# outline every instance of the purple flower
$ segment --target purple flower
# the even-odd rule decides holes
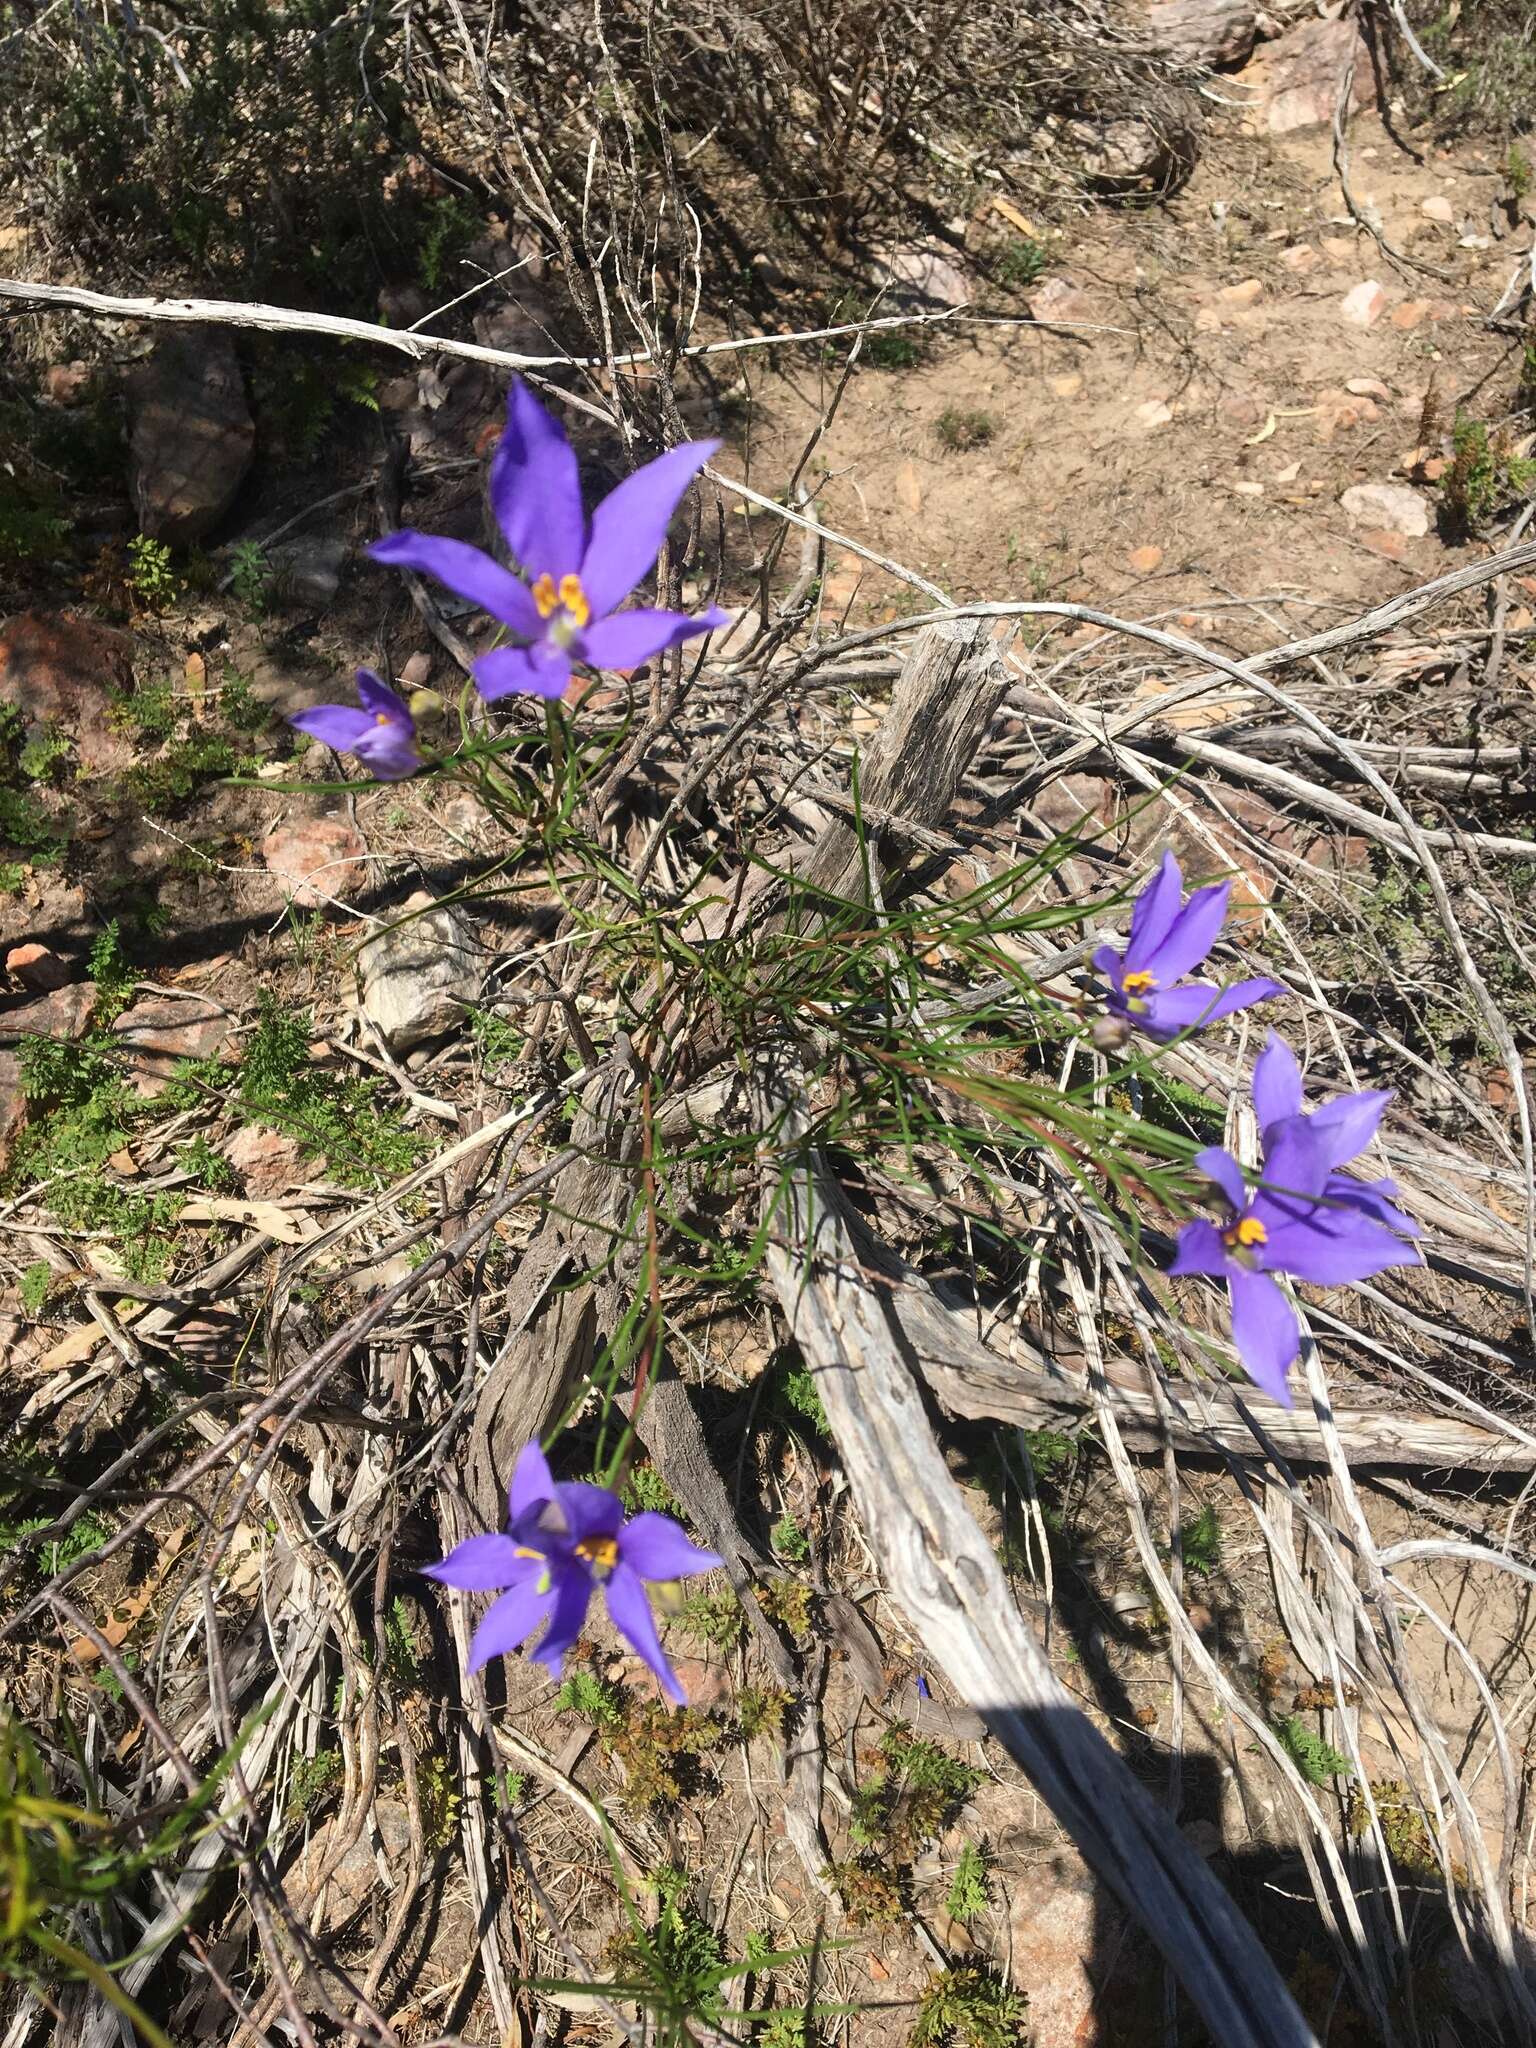
[[[1272,1132],[1288,1119],[1304,1115],[1304,1092],[1300,1067],[1290,1047],[1272,1030],[1255,1065],[1251,1094],[1267,1150]],[[1392,1091],[1361,1091],[1341,1096],[1305,1115],[1312,1129],[1331,1129],[1335,1134],[1336,1163],[1352,1158],[1372,1140]],[[1416,1237],[1420,1234],[1418,1225],[1395,1205],[1398,1189],[1389,1177],[1363,1183],[1345,1175],[1330,1174],[1322,1192],[1329,1202],[1348,1205],[1406,1235]],[[1341,1149],[1347,1140],[1350,1150]]]
[[[1300,1351],[1300,1332],[1293,1308],[1271,1275],[1281,1273],[1329,1288],[1363,1280],[1391,1266],[1419,1263],[1419,1253],[1394,1232],[1417,1234],[1416,1227],[1387,1199],[1397,1191],[1390,1182],[1358,1183],[1334,1170],[1361,1152],[1374,1135],[1391,1092],[1382,1090],[1339,1097],[1310,1115],[1300,1113],[1300,1075],[1288,1048],[1273,1033],[1255,1068],[1253,1099],[1263,1130],[1265,1156],[1262,1185],[1251,1191],[1236,1160],[1219,1147],[1197,1153],[1196,1164],[1218,1186],[1230,1206],[1225,1224],[1196,1218],[1181,1229],[1170,1273],[1226,1277],[1230,1291],[1233,1341],[1241,1363],[1256,1384],[1286,1406],[1291,1405],[1286,1376]]]
[[[373,670],[362,668],[355,674],[361,709],[338,704],[324,704],[289,717],[287,722],[339,751],[355,754],[377,780],[404,779],[422,765],[415,743],[415,723],[408,708]]]
[[[549,1626],[533,1656],[559,1678],[565,1654],[580,1636],[595,1586],[602,1585],[610,1619],[677,1705],[686,1698],[662,1651],[645,1590],[645,1581],[671,1581],[719,1567],[722,1558],[693,1544],[674,1519],[648,1510],[626,1522],[618,1495],[606,1488],[584,1483],[556,1483],[537,1441],[522,1450],[510,1486],[510,1524],[506,1533],[469,1537],[439,1564],[425,1568],[426,1575],[452,1587],[477,1591],[506,1589],[487,1611],[471,1642],[468,1670],[472,1674],[497,1655],[510,1654],[547,1620]]]
[[[689,443],[670,450],[623,481],[586,518],[575,455],[560,424],[516,378],[509,395],[507,426],[492,462],[489,484],[491,506],[525,582],[474,546],[409,530],[387,536],[369,551],[377,561],[426,573],[506,625],[521,644],[496,648],[474,664],[475,685],[489,701],[517,691],[556,700],[564,693],[575,664],[627,670],[677,643],[726,623],[728,615],[714,608],[696,617],[655,609],[616,610],[655,562],[675,509],[696,474],[720,445],[715,441]]]
[[[1134,902],[1129,938],[1123,954],[1107,944],[1094,952],[1094,965],[1110,982],[1106,1011],[1121,1025],[1136,1025],[1155,1038],[1165,1039],[1214,1022],[1263,999],[1286,992],[1279,983],[1262,976],[1241,981],[1225,989],[1199,982],[1173,986],[1204,961],[1219,935],[1227,907],[1231,883],[1218,884],[1196,891],[1181,908],[1182,874],[1174,854],[1166,851],[1156,874]]]

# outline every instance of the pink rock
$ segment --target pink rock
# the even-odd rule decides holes
[[[59,989],[67,985],[74,977],[73,968],[50,948],[38,942],[30,942],[10,947],[5,960],[6,973],[25,989],[32,992],[45,992]]]
[[[270,832],[260,846],[261,859],[288,896],[300,907],[315,908],[338,898],[343,900],[363,887],[367,877],[367,845],[357,828],[344,816],[326,816],[290,819]]]
[[[1259,97],[1255,108],[1259,127],[1273,136],[1332,126],[1344,71],[1353,55],[1353,75],[1345,114],[1376,103],[1377,92],[1370,54],[1352,18],[1333,21],[1307,20],[1270,44],[1260,68]]]
[[[1426,536],[1430,528],[1430,504],[1422,495],[1407,485],[1375,481],[1351,487],[1342,493],[1340,503],[1352,525],[1413,538]]]
[[[75,1042],[85,1035],[93,1018],[96,996],[95,983],[81,982],[56,989],[23,1005],[0,1010],[0,1042],[15,1043],[36,1037]]]
[[[1106,2015],[1100,2012],[1094,1973],[1102,1975],[1102,1959],[1117,1949],[1122,1938],[1123,1915],[1106,1893],[1097,1888],[1080,1866],[1056,1872],[1047,1863],[1023,1873],[1012,1883],[1009,1913],[1011,1974],[1016,1987],[1027,1996],[1029,2028],[1035,2048],[1108,2048],[1110,2036]]]
[[[1429,311],[1428,302],[1417,300],[1404,301],[1390,313],[1391,323],[1395,328],[1405,331],[1411,330],[1422,324]]]
[[[44,386],[48,399],[61,407],[73,407],[79,403],[90,384],[92,372],[89,366],[83,362],[75,361],[67,364],[57,364],[50,366],[45,375]]]
[[[0,1050],[0,1172],[8,1166],[17,1140],[27,1121],[27,1101],[23,1086],[20,1058],[13,1052]]]
[[[1246,307],[1254,305],[1263,298],[1265,289],[1262,280],[1255,277],[1221,288],[1218,294],[1219,301],[1224,305],[1235,307]]]
[[[1344,297],[1340,306],[1341,317],[1347,324],[1366,329],[1375,324],[1387,307],[1387,294],[1382,285],[1374,280],[1365,280],[1353,287]]]
[[[876,273],[895,287],[898,295],[918,298],[938,306],[956,308],[969,304],[973,296],[973,287],[950,250],[939,244],[918,244],[904,248],[886,247],[873,252]]]
[[[1319,260],[1317,252],[1308,244],[1297,244],[1282,250],[1281,262],[1291,271],[1298,274],[1308,272],[1315,268]]]
[[[1450,199],[1443,195],[1433,195],[1422,202],[1420,210],[1427,219],[1441,224],[1452,225],[1455,220],[1455,209]]]
[[[1085,321],[1091,317],[1091,304],[1086,293],[1065,277],[1053,276],[1042,280],[1029,296],[1028,303],[1030,314],[1036,320],[1044,323]]]
[[[203,998],[145,997],[120,1014],[110,1026],[113,1034],[130,1054],[129,1073],[137,1094],[150,1100],[164,1092],[179,1061],[213,1058],[227,1046],[233,1034],[233,1020],[221,1007]]]
[[[133,643],[129,635],[77,613],[32,611],[17,614],[0,625],[0,700],[15,706],[27,721],[57,725],[73,738],[83,766],[113,772],[131,766],[137,758],[133,744],[114,724],[110,714],[117,695],[131,690]]]
[[[292,1192],[301,1177],[305,1151],[298,1141],[277,1132],[254,1126],[243,1126],[224,1147],[224,1155],[240,1174],[247,1194],[255,1199],[266,1199]]]

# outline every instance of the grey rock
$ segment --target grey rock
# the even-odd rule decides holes
[[[405,905],[406,920],[369,941],[359,955],[363,1014],[374,1024],[393,1053],[399,1054],[456,1030],[463,1024],[466,1006],[477,999],[484,979],[483,966],[467,926],[453,909],[419,892]]]
[[[1151,120],[1130,115],[1100,120],[1075,117],[1062,123],[1061,137],[1066,146],[1077,154],[1082,176],[1089,187],[1110,197],[1172,192],[1186,180],[1198,157],[1198,142],[1193,126],[1172,116]]]
[[[255,431],[237,358],[229,338],[215,330],[199,330],[162,339],[136,373],[131,388],[130,484],[142,533],[175,546],[187,546],[209,533],[229,511],[249,469],[254,450]]]
[[[348,553],[347,542],[337,537],[293,541],[272,549],[270,561],[279,593],[298,605],[322,611],[335,600]]]
[[[973,288],[950,250],[938,244],[919,244],[901,248],[889,246],[877,247],[872,253],[875,276],[893,286],[896,298],[952,309],[968,304],[973,296]]]
[[[1258,10],[1252,0],[1151,0],[1147,10],[1152,39],[1157,48],[1178,60],[1193,65],[1214,68],[1244,63],[1254,48],[1258,26]]]

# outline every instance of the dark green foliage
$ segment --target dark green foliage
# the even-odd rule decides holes
[[[93,943],[89,958],[89,977],[96,987],[96,1014],[98,1023],[107,1024],[128,1005],[136,979],[136,973],[127,961],[122,947],[119,921],[115,917],[104,928]]]
[[[984,1849],[979,1845],[967,1842],[963,1848],[946,1901],[946,1907],[952,1918],[963,1924],[967,1924],[985,1910],[989,1903],[988,1861]]]
[[[480,219],[463,198],[451,195],[429,202],[425,210],[417,266],[419,282],[430,293],[450,285],[458,263],[480,229]]]
[[[143,1107],[121,1078],[112,1046],[92,1039],[79,1044],[40,1039],[24,1043],[20,1054],[23,1088],[29,1103],[29,1120],[17,1143],[4,1185],[13,1190],[47,1180],[49,1205],[63,1228],[106,1234],[129,1277],[145,1281],[163,1280],[174,1256],[173,1227],[183,1199],[172,1190],[146,1195],[116,1183],[106,1168],[110,1156],[126,1146]]]
[[[1504,429],[1491,430],[1480,422],[1458,413],[1452,433],[1452,458],[1441,479],[1442,504],[1447,523],[1455,534],[1481,531],[1509,504],[1529,495],[1536,486],[1536,460],[1514,455]]]
[[[804,1562],[810,1555],[811,1547],[809,1539],[787,1510],[770,1531],[770,1541],[775,1554],[791,1562]]]
[[[236,773],[240,760],[232,743],[221,735],[196,731],[185,738],[172,742],[160,758],[129,769],[122,780],[125,791],[149,816],[170,813],[196,796],[207,783]]]
[[[1180,1539],[1184,1569],[1188,1573],[1204,1577],[1215,1571],[1220,1563],[1222,1550],[1222,1532],[1214,1507],[1207,1503],[1192,1520],[1181,1524]]]
[[[582,1714],[598,1731],[611,1732],[623,1724],[627,1701],[623,1689],[582,1669],[577,1669],[563,1681],[552,1702],[555,1710]]]
[[[936,433],[942,445],[951,452],[969,452],[988,444],[997,432],[997,421],[992,414],[982,409],[966,407],[949,407],[940,415],[936,425]]]
[[[681,1513],[680,1505],[655,1466],[648,1463],[640,1463],[633,1468],[626,1479],[623,1490],[625,1505],[631,1512],[652,1511],[676,1517]]]
[[[1353,1776],[1353,1768],[1349,1761],[1307,1726],[1297,1714],[1279,1718],[1274,1724],[1275,1733],[1304,1778],[1314,1786],[1323,1786],[1336,1776]]]
[[[52,1289],[54,1277],[53,1270],[46,1260],[40,1259],[31,1263],[21,1274],[19,1290],[23,1308],[29,1317],[36,1318],[42,1313]]]
[[[1026,2023],[1027,1999],[1009,1990],[989,1969],[978,1963],[967,1963],[934,1975],[925,1989],[911,2034],[912,2048],[934,2048],[957,2037],[968,2048],[1019,2048]]]
[[[934,1742],[913,1735],[904,1723],[893,1723],[880,1739],[873,1771],[856,1792],[849,1828],[850,1837],[863,1848],[886,1844],[899,1862],[908,1863],[926,1843],[937,1838],[955,1819],[980,1782],[982,1773],[943,1752]]]
[[[714,2027],[724,2012],[723,1985],[730,1969],[718,1938],[688,1900],[688,1877],[682,1870],[664,1868],[654,1875],[659,1905],[654,1925],[646,1929],[634,1915],[629,1926],[610,1944],[609,1957],[617,1981],[649,2015],[661,2041],[692,2041],[692,2022]]]
[[[1046,269],[1049,258],[1045,247],[1032,237],[1023,237],[1009,242],[997,257],[995,267],[998,281],[1009,289],[1022,290],[1034,284]]]
[[[735,1647],[745,1628],[745,1619],[740,1602],[734,1591],[728,1587],[715,1593],[695,1592],[685,1596],[679,1615],[679,1624],[692,1636],[719,1650],[729,1650]]]
[[[400,105],[391,58],[400,27],[395,16],[337,10],[322,0],[207,0],[190,35],[184,16],[161,0],[143,0],[135,18],[116,11],[62,18],[54,38],[15,37],[0,90],[0,161],[51,186],[57,228],[77,246],[106,245],[128,232],[170,245],[193,271],[212,277],[236,275],[249,290],[278,278],[339,293],[360,292],[375,273],[378,250],[415,245],[422,202],[405,195],[390,204],[383,188],[392,162],[378,148]]]
[[[295,1759],[289,1779],[287,1807],[290,1818],[306,1816],[314,1812],[343,1783],[345,1762],[339,1749],[320,1750],[312,1757]]]
[[[829,1425],[814,1374],[802,1365],[785,1368],[779,1388],[782,1406],[793,1414],[808,1422],[821,1435],[830,1435]]]
[[[312,1026],[307,1012],[288,1008],[266,991],[260,999],[258,1021],[235,1074],[219,1063],[188,1063],[173,1082],[173,1102],[189,1107],[207,1099],[206,1090],[222,1092],[233,1086],[248,1117],[286,1132],[329,1160],[330,1171],[340,1180],[359,1186],[376,1175],[393,1176],[407,1172],[419,1159],[424,1140],[402,1126],[388,1087],[370,1077],[339,1076],[312,1063],[308,1051]]]

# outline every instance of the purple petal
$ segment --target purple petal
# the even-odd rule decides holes
[[[509,1488],[510,1519],[514,1522],[555,1496],[555,1483],[546,1458],[538,1441],[534,1439],[524,1446],[516,1461]]]
[[[1361,1183],[1344,1176],[1330,1175],[1323,1191],[1325,1200],[1350,1205],[1404,1235],[1415,1238],[1422,1234],[1415,1220],[1394,1204],[1398,1191],[1395,1182],[1387,1178]]]
[[[686,1697],[663,1652],[643,1584],[639,1576],[622,1561],[614,1568],[604,1587],[607,1609],[615,1628],[652,1671],[668,1697],[677,1705],[686,1705]]]
[[[1272,1030],[1255,1064],[1251,1087],[1252,1102],[1261,1130],[1267,1130],[1286,1118],[1301,1114],[1304,1107],[1304,1091],[1300,1068],[1292,1049]]]
[[[364,667],[356,670],[356,683],[359,699],[364,709],[376,718],[380,716],[414,734],[415,728],[414,721],[406,705],[375,671]]]
[[[590,1571],[582,1564],[570,1564],[554,1570],[553,1610],[548,1631],[532,1654],[535,1660],[545,1664],[555,1679],[560,1677],[565,1653],[573,1646],[581,1634],[592,1592],[593,1583]]]
[[[488,486],[491,506],[515,560],[532,578],[548,573],[557,585],[565,575],[579,573],[588,540],[577,461],[560,420],[544,407],[520,378],[514,378],[509,395],[507,425],[492,459]]]
[[[1375,1090],[1343,1095],[1320,1107],[1308,1120],[1320,1136],[1326,1134],[1331,1166],[1339,1166],[1356,1157],[1374,1138],[1393,1091]]]
[[[1182,876],[1179,863],[1171,852],[1165,851],[1156,874],[1135,900],[1124,964],[1129,969],[1144,969],[1149,957],[1163,941],[1178,911],[1182,890]]]
[[[1321,1192],[1331,1167],[1326,1137],[1314,1131],[1309,1117],[1287,1118],[1267,1130],[1261,1188],[1252,1202],[1252,1213],[1268,1227],[1304,1212]]]
[[[673,1518],[648,1510],[635,1516],[621,1531],[620,1552],[622,1561],[644,1580],[669,1581],[718,1568],[724,1561],[716,1553],[693,1543]]]
[[[516,1544],[506,1534],[478,1534],[464,1540],[440,1563],[422,1568],[424,1575],[450,1587],[480,1591],[499,1589],[515,1584],[528,1573],[530,1561],[518,1557]]]
[[[1229,1259],[1220,1231],[1208,1219],[1196,1218],[1185,1224],[1178,1235],[1174,1257],[1167,1270],[1174,1275],[1202,1274],[1219,1277],[1228,1271]]]
[[[1151,991],[1144,999],[1146,1012],[1136,1020],[1152,1037],[1169,1038],[1195,1028],[1204,1028],[1269,996],[1287,993],[1282,985],[1265,977],[1243,980],[1221,990],[1209,983],[1187,983],[1175,988]]]
[[[669,451],[624,480],[596,508],[580,577],[595,619],[611,612],[653,567],[678,504],[695,475],[718,449],[719,441],[686,443]]]
[[[1230,1276],[1233,1342],[1243,1367],[1255,1384],[1287,1408],[1293,1405],[1286,1377],[1300,1350],[1300,1334],[1294,1311],[1277,1284],[1265,1274],[1236,1270]]]
[[[504,1594],[491,1606],[471,1640],[466,1670],[471,1676],[495,1656],[508,1654],[524,1643],[547,1617],[555,1597],[543,1574],[531,1573],[527,1580]]]
[[[581,634],[575,652],[585,663],[596,668],[631,669],[659,652],[697,635],[711,631],[728,621],[728,614],[715,608],[696,616],[652,609],[636,609],[601,618]]]
[[[372,722],[368,733],[356,742],[352,750],[378,781],[391,781],[408,778],[423,764],[411,732],[402,732],[396,725],[382,726]]]
[[[1319,1286],[1340,1286],[1363,1280],[1390,1267],[1422,1263],[1418,1250],[1392,1233],[1362,1209],[1351,1206],[1327,1207],[1319,1205],[1307,1216],[1272,1227],[1264,1251],[1265,1266]]]
[[[373,559],[387,566],[416,570],[431,577],[525,637],[532,638],[542,630],[542,622],[530,591],[513,574],[479,549],[456,540],[404,530],[381,539],[367,551]]]
[[[1184,977],[1205,959],[1220,933],[1226,913],[1231,884],[1225,881],[1196,892],[1174,919],[1160,943],[1149,951],[1142,965],[1155,975],[1160,986],[1167,988]]]
[[[1221,1189],[1234,1212],[1241,1212],[1248,1200],[1248,1188],[1240,1165],[1233,1156],[1221,1147],[1205,1147],[1195,1155],[1194,1165]]]
[[[287,721],[292,726],[317,738],[339,752],[353,751],[359,741],[377,729],[372,718],[366,712],[337,704],[324,704],[290,716]]]
[[[476,687],[483,698],[492,702],[509,694],[531,694],[553,700],[563,696],[573,671],[568,655],[548,642],[537,642],[529,648],[501,647],[475,661],[472,671]]]
[[[1228,1001],[1225,993],[1211,983],[1189,983],[1178,987],[1148,991],[1141,999],[1142,1011],[1132,1013],[1140,1027],[1156,1039],[1167,1039],[1212,1023],[1242,1006],[1240,1001]]]
[[[617,1537],[623,1521],[623,1506],[618,1496],[610,1489],[582,1482],[557,1484],[555,1494],[572,1543],[591,1537]]]
[[[1092,957],[1092,963],[1098,973],[1110,981],[1118,992],[1125,968],[1124,955],[1115,946],[1104,944],[1097,948]]]

